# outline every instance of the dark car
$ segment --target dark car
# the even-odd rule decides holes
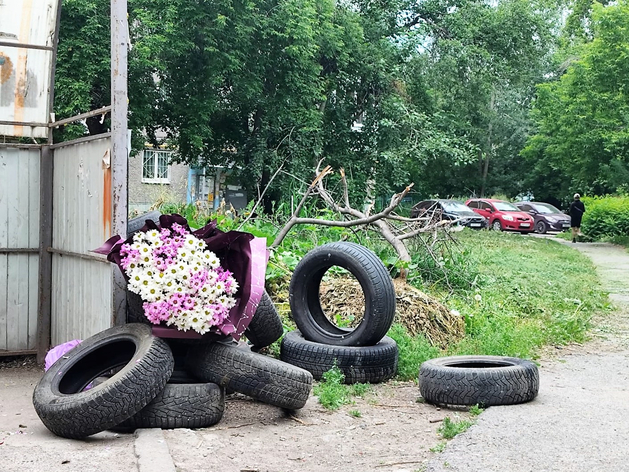
[[[487,220],[483,217],[477,214],[471,210],[461,202],[455,200],[443,199],[434,199],[422,201],[413,206],[411,213],[412,218],[427,216],[440,220],[445,220],[456,221],[455,224],[469,227],[475,229],[481,229],[487,227]]]
[[[514,204],[521,210],[529,214],[534,218],[535,224],[535,231],[538,233],[543,234],[550,230],[551,231],[563,231],[570,228],[570,217],[562,212],[554,206],[550,204],[541,202],[519,202]]]

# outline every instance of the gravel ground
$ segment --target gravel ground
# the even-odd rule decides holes
[[[625,447],[629,432],[629,359],[628,327],[629,309],[629,254],[622,248],[606,244],[570,244],[591,257],[603,282],[603,287],[620,309],[613,317],[598,321],[591,343],[559,350],[550,360],[542,362],[540,368],[540,393],[535,401],[521,405],[490,408],[481,415],[476,425],[450,442],[444,452],[432,458],[424,470],[431,472],[538,472],[542,471],[573,472],[629,471],[629,456]]]

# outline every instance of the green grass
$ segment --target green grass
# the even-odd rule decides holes
[[[535,358],[543,345],[559,345],[586,340],[591,318],[609,308],[606,294],[602,291],[593,265],[589,259],[572,248],[550,240],[505,233],[463,231],[457,236],[464,256],[465,271],[474,277],[467,282],[467,286],[447,293],[442,286],[434,285],[418,287],[442,301],[451,309],[457,310],[464,319],[466,331],[464,339],[442,351],[435,348],[422,336],[410,337],[402,327],[394,325],[388,334],[398,342],[400,349],[398,378],[406,380],[416,379],[418,366],[426,359],[444,355],[493,355]]]
[[[371,390],[371,385],[358,383],[351,385],[344,385],[344,375],[338,367],[334,366],[333,368],[323,374],[322,380],[314,386],[313,391],[314,395],[318,396],[320,404],[326,408],[331,410],[335,410],[346,404],[353,403],[352,397],[357,396],[362,397]],[[349,412],[352,416],[359,417],[362,415],[356,409]]]
[[[441,442],[435,446],[429,449],[431,452],[440,453],[444,451],[446,447],[447,443],[446,441],[443,441]]]
[[[475,416],[477,416],[481,414],[484,410],[483,408],[479,408],[481,407],[477,404],[470,407],[469,410],[470,415]]]
[[[442,436],[443,439],[452,439],[457,435],[465,431],[475,423],[469,420],[458,420],[452,421],[449,417],[445,417],[441,425],[438,429],[438,433]]]

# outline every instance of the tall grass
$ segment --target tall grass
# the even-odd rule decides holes
[[[427,348],[425,338],[408,339],[399,333],[399,327],[393,327],[391,333],[400,343],[400,361],[399,376],[404,379],[415,378],[417,367],[426,356],[435,357],[439,355],[493,355],[535,358],[541,346],[585,341],[592,315],[602,312],[608,307],[606,294],[602,291],[593,265],[588,258],[571,248],[550,240],[503,233],[463,231],[458,238],[465,255],[464,270],[476,276],[468,289],[458,289],[448,294],[437,286],[429,286],[428,291],[446,303],[448,307],[459,312],[465,321],[466,333],[464,339],[441,352]]]

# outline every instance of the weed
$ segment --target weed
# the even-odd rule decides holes
[[[441,426],[439,427],[438,432],[444,439],[453,439],[456,435],[465,431],[474,424],[472,421],[466,420],[460,420],[452,421],[449,417],[445,417],[443,421]]]
[[[362,415],[360,411],[356,410],[350,410],[349,413],[352,416],[358,418],[362,417]]]
[[[398,345],[399,350],[398,371],[398,378],[405,380],[417,379],[418,369],[422,362],[440,355],[439,349],[431,345],[429,341],[424,337],[420,335],[414,337],[410,336],[402,325],[398,324],[394,324],[390,330],[388,335],[395,340]]]
[[[469,409],[469,413],[473,416],[478,416],[485,410],[482,408],[477,404],[472,406]]]
[[[323,374],[322,381],[315,386],[312,392],[319,397],[319,403],[329,410],[336,410],[341,406],[350,402],[349,392],[347,386],[343,384],[344,380],[344,375],[336,365],[333,368]]]
[[[350,386],[348,386],[350,391],[350,394],[353,396],[363,397],[364,395],[372,390],[372,386],[370,384],[364,383],[357,383]]]
[[[446,447],[447,443],[446,441],[443,441],[441,442],[432,448],[430,448],[430,450],[431,452],[440,453],[444,451]]]

